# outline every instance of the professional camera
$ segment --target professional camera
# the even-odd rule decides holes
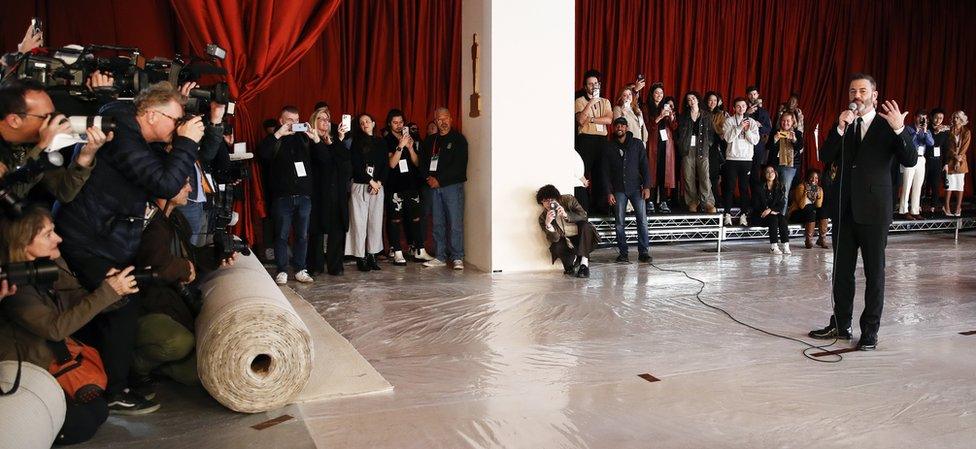
[[[25,206],[23,199],[19,197],[12,191],[12,187],[18,184],[28,183],[47,171],[62,166],[64,162],[64,155],[58,151],[44,151],[38,158],[29,160],[25,164],[14,171],[5,175],[0,181],[0,211],[11,217],[20,217]]]
[[[59,278],[59,268],[56,263],[48,258],[40,258],[33,261],[10,263],[0,265],[0,281],[6,280],[10,285],[51,285]]]
[[[216,258],[222,260],[232,257],[235,252],[239,252],[244,255],[250,255],[250,249],[246,240],[240,239],[231,232],[231,227],[237,224],[238,216],[233,209],[235,193],[242,181],[250,177],[250,171],[242,159],[232,157],[228,167],[216,173],[215,176],[220,184],[214,200],[214,222],[212,228],[212,232]]]

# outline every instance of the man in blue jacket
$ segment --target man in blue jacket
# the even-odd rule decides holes
[[[116,121],[115,137],[97,153],[96,164],[88,180],[73,201],[56,207],[56,231],[64,238],[61,247],[63,256],[84,287],[92,291],[101,283],[109,269],[132,266],[150,210],[147,204],[155,198],[173,198],[194,174],[194,164],[205,127],[199,116],[183,121],[183,96],[171,84],[163,82],[151,86],[137,95],[133,104],[118,102],[106,105],[101,115],[114,117]],[[133,392],[128,388],[128,377],[137,323],[137,309],[132,301],[122,300],[120,308],[99,315],[81,330],[83,334],[91,337],[85,342],[97,347],[102,357],[108,378],[107,395],[110,411],[120,414],[141,414],[153,411],[159,406],[144,396]]]
[[[640,139],[634,138],[632,133],[628,131],[628,125],[625,118],[619,117],[612,122],[613,134],[604,151],[604,161],[603,165],[604,177],[608,182],[606,194],[610,205],[616,207],[616,238],[619,254],[616,262],[628,262],[628,247],[624,230],[625,222],[626,205],[629,201],[634,210],[637,222],[639,262],[650,262],[648,231],[645,203],[650,196],[650,175],[648,164],[647,153]]]

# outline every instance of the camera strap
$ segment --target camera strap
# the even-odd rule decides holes
[[[18,390],[20,385],[22,370],[22,363],[23,365],[22,355],[19,343],[16,337],[16,332],[12,331],[12,336],[17,356],[17,369],[15,377],[11,387],[7,392],[0,388],[0,396],[6,396],[15,394]]]

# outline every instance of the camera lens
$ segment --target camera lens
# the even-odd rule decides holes
[[[72,132],[80,135],[84,135],[89,127],[95,127],[100,129],[105,133],[116,130],[116,122],[114,117],[92,116],[72,116],[67,119],[70,124]]]

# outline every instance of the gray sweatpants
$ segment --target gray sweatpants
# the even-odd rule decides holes
[[[383,233],[384,190],[381,186],[379,193],[373,196],[369,192],[369,184],[363,184],[353,183],[351,187],[350,205],[349,209],[350,217],[349,229],[346,236],[345,255],[363,258],[367,251],[372,254],[380,253],[383,249]]]

